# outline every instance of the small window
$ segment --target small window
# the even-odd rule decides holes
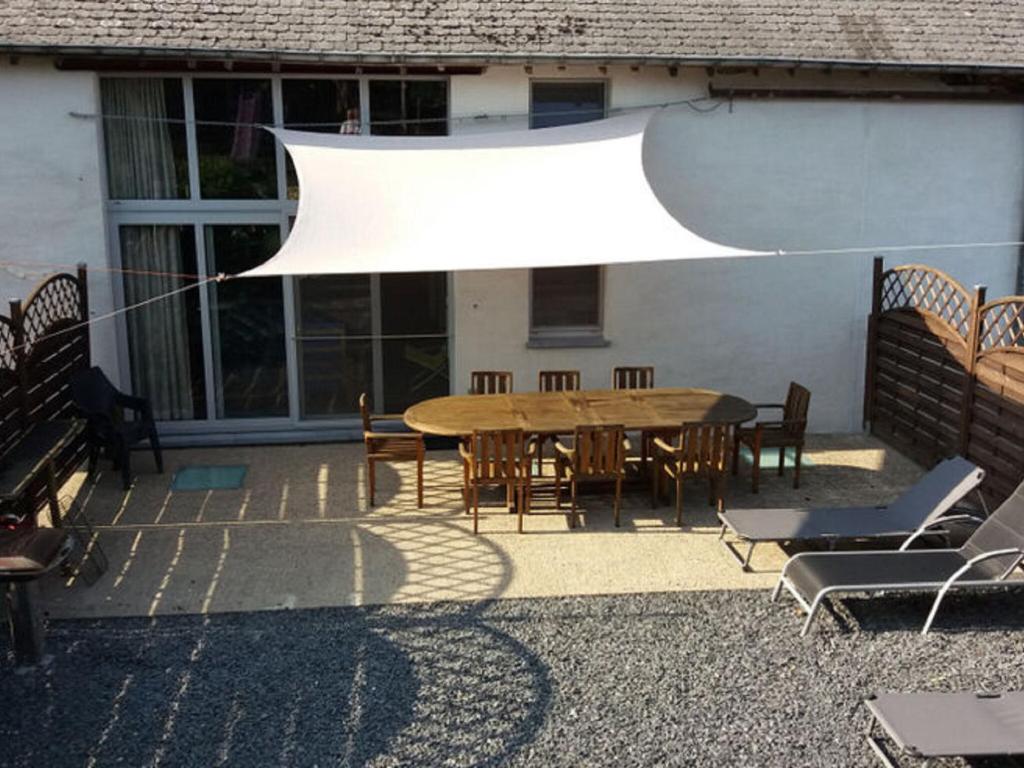
[[[537,268],[531,271],[530,346],[597,346],[606,344],[602,332],[603,272],[600,266]],[[589,121],[604,118],[606,108],[606,84],[601,81],[536,81],[531,84],[530,128],[541,128]]]
[[[448,113],[447,82],[434,80],[371,80],[369,84],[369,94],[371,122],[371,134],[376,135],[405,135],[442,136],[448,134]]]

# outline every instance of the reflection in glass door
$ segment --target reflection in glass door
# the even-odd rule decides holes
[[[445,273],[412,273],[406,274],[317,276],[303,277],[296,280],[296,319],[302,419],[353,416],[358,410],[358,397],[363,391],[369,394],[375,411],[399,412],[415,402],[449,393],[447,318],[447,281]]]
[[[244,278],[209,284],[211,339],[216,399],[216,417],[223,418],[279,417],[289,415],[282,282],[278,277]],[[279,226],[273,225],[207,225],[205,229],[206,266],[208,275],[240,273],[265,261],[277,251],[280,240]]]

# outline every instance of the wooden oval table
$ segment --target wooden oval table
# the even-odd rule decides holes
[[[638,390],[593,390],[449,396],[423,401],[406,410],[403,417],[407,425],[416,431],[442,436],[466,436],[477,430],[521,429],[528,434],[571,434],[577,425],[621,425],[628,430],[669,431],[686,422],[719,422],[737,424],[756,418],[756,409],[748,402],[738,397],[706,389],[680,388],[658,388]]]

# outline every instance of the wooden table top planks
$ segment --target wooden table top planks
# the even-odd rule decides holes
[[[469,435],[475,430],[521,429],[529,434],[559,434],[572,433],[576,425],[621,425],[629,430],[669,431],[686,422],[719,422],[737,424],[756,418],[756,408],[742,398],[706,389],[682,388],[657,388],[629,390],[592,390],[448,396],[424,401],[406,409],[403,419],[410,428],[429,434],[449,436]]]

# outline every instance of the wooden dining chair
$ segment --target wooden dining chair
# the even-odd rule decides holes
[[[505,394],[513,391],[513,374],[509,371],[471,371],[470,394]]]
[[[801,465],[811,392],[797,382],[790,382],[785,404],[754,404],[757,409],[781,409],[781,421],[758,421],[751,427],[741,427],[737,429],[733,450],[732,463],[733,475],[738,473],[740,444],[748,445],[752,454],[752,493],[759,493],[760,465],[761,449],[765,447],[778,448],[779,454],[778,475],[783,476],[786,448],[795,448],[794,488],[799,488]]]
[[[369,408],[367,393],[362,393],[359,398],[359,407],[363,425],[367,467],[368,493],[370,506],[375,506],[375,468],[377,462],[404,462],[415,461],[417,465],[417,508],[423,508],[423,468],[425,448],[422,434],[413,432],[386,432],[374,430],[374,422],[389,420],[401,420],[403,416],[395,414],[372,415]]]
[[[676,499],[676,524],[682,527],[683,493],[683,481],[687,478],[706,478],[709,486],[709,504],[716,506],[718,511],[724,511],[724,486],[729,450],[731,426],[723,423],[697,422],[682,424],[676,443],[667,443],[663,437],[656,437],[652,440],[654,449],[651,494],[652,509],[656,507],[664,494],[665,478],[674,480]]]
[[[530,464],[530,448],[521,429],[474,431],[470,438],[459,444],[459,451],[463,461],[463,500],[466,513],[473,512],[473,534],[478,533],[480,488],[484,486],[504,486],[506,490],[506,503],[509,509],[514,509],[518,515],[517,526],[519,532],[523,533],[523,515],[528,513],[531,493]]]
[[[545,392],[576,391],[580,389],[581,376],[579,370],[541,370],[538,376],[538,391]]]
[[[571,506],[569,520],[571,528],[577,527],[577,508],[578,486],[581,482],[594,481],[615,481],[614,523],[617,528],[620,523],[620,514],[622,482],[625,472],[625,457],[629,448],[622,425],[580,425],[575,427],[572,446],[568,446],[559,441],[555,440],[555,484],[556,508],[561,509],[562,484],[567,480],[570,486]]]
[[[581,382],[579,370],[541,370],[538,375],[538,391],[547,392],[579,391]],[[536,451],[537,459],[538,475],[543,475],[544,449],[545,442],[556,440],[557,434],[538,434],[537,439],[537,447]]]
[[[636,367],[614,367],[612,371],[612,388],[617,390],[622,389],[654,389],[654,366],[638,366]]]

